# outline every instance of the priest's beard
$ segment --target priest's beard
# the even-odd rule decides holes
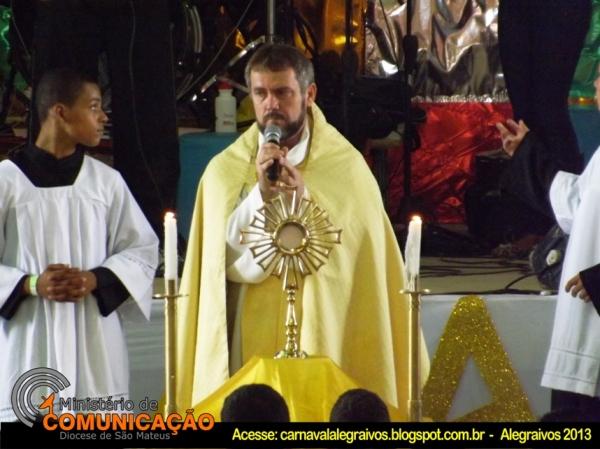
[[[304,125],[306,118],[306,101],[302,99],[301,111],[300,115],[297,120],[292,121],[281,127],[282,133],[281,140],[282,142],[294,136],[301,130]],[[285,117],[277,112],[273,112],[266,115],[262,123],[258,123],[259,130],[264,134],[265,127],[269,120],[270,119],[278,119],[285,120]]]

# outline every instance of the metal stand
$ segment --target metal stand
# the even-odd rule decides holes
[[[164,409],[165,416],[177,412],[176,383],[176,366],[177,344],[176,331],[177,327],[176,322],[176,310],[177,298],[185,296],[177,294],[177,279],[165,279],[165,287],[166,293],[153,295],[153,299],[161,299],[165,300],[165,306],[164,310],[165,316],[165,337],[166,341],[165,348],[165,385],[166,395]]]
[[[409,349],[410,353],[409,366],[409,397],[407,402],[409,413],[409,421],[414,422],[423,422],[422,407],[420,357],[420,324],[421,320],[420,315],[421,296],[430,292],[426,289],[421,290],[419,276],[412,276],[409,280],[409,289],[403,289],[400,293],[410,295],[409,312]]]
[[[267,26],[267,33],[250,42],[239,52],[230,59],[225,67],[226,70],[232,67],[241,59],[259,46],[265,43],[276,43],[281,41],[281,38],[275,33],[276,25],[276,0],[267,0],[266,8]],[[200,93],[204,93],[217,81],[219,76],[215,74],[202,85],[200,89]],[[193,84],[188,90],[194,87],[197,84]]]
[[[267,26],[266,43],[276,43],[275,25],[276,27],[276,14],[275,12],[276,8],[275,4],[275,0],[267,0]]]

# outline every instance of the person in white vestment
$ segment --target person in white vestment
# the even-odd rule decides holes
[[[39,83],[35,106],[42,122],[41,129],[35,143],[10,154],[8,159],[0,162],[0,349],[0,421],[13,421],[17,419],[11,404],[11,391],[20,376],[35,368],[51,368],[65,376],[70,385],[56,395],[55,414],[60,398],[71,399],[103,398],[115,401],[128,397],[129,370],[127,352],[121,319],[149,318],[152,284],[158,260],[158,240],[119,173],[103,163],[86,155],[77,145],[93,147],[100,143],[107,121],[98,84],[69,69],[57,69],[45,74]],[[48,394],[48,389],[40,388],[30,398],[34,407],[39,405],[38,399]]]
[[[552,336],[541,384],[552,389],[552,410],[579,410],[582,420],[600,408],[600,198],[600,149],[595,152],[581,175],[558,170],[555,161],[548,157],[540,140],[530,131],[522,120],[518,123],[509,120],[506,125],[498,124],[505,150],[511,157],[511,169],[504,185],[541,210],[551,210],[559,226],[570,235],[563,264]],[[595,82],[597,103],[600,110],[600,75]]]

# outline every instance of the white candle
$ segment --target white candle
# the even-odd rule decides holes
[[[165,231],[164,246],[164,279],[177,279],[177,225],[175,217],[172,212],[166,212],[164,219],[164,227]]]
[[[409,224],[405,250],[406,266],[407,272],[409,279],[419,275],[420,263],[421,241],[421,235],[422,221],[420,216],[413,216]]]

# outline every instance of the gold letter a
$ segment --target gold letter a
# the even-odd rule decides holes
[[[534,421],[535,417],[532,413],[526,396],[499,338],[483,299],[476,296],[467,296],[460,299],[455,305],[439,343],[436,353],[432,361],[429,377],[423,390],[423,401],[424,415],[436,421],[445,421],[469,357],[472,356],[492,396],[492,402],[457,419],[457,421]]]

